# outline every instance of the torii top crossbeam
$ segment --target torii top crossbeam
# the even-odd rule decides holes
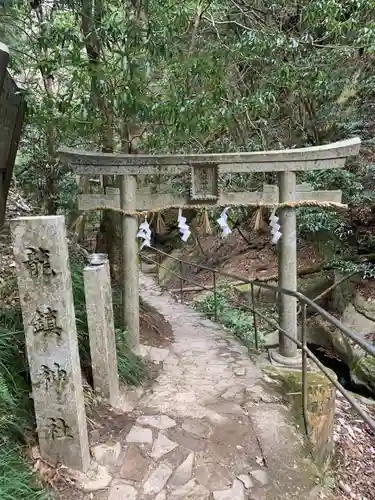
[[[220,173],[253,172],[262,172],[299,171],[335,168],[342,168],[345,164],[346,158],[358,154],[361,140],[358,137],[321,146],[293,149],[264,151],[260,152],[201,154],[158,154],[154,155],[146,154],[118,154],[80,151],[63,147],[59,149],[58,154],[63,161],[70,164],[77,174],[118,175],[143,175],[160,173],[173,175],[188,170],[193,165],[214,165],[219,167]]]

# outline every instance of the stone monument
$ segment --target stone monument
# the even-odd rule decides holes
[[[41,457],[50,463],[62,463],[66,466],[84,471],[88,469],[90,461],[87,427],[77,337],[68,250],[64,217],[59,216],[17,218],[11,222],[11,226],[18,284],[26,341],[27,353],[29,365]]]
[[[107,257],[104,262],[98,265],[88,265],[84,270],[84,283],[88,325],[92,368],[93,374],[94,390],[109,402],[113,406],[117,406],[119,395],[119,385],[117,365],[116,342],[115,335],[112,300],[112,295],[109,264]]]

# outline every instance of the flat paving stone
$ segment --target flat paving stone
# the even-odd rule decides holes
[[[167,358],[169,354],[169,350],[167,349],[160,348],[156,347],[151,347],[151,348],[148,353],[148,356],[150,360],[157,364],[161,363]]]
[[[245,496],[244,487],[243,483],[239,480],[236,479],[233,483],[232,488],[227,490],[221,491],[217,491],[213,492],[214,500],[245,500]]]
[[[194,453],[190,453],[188,456],[175,471],[172,476],[169,482],[169,486],[180,486],[185,484],[191,479],[193,466],[194,462]]]
[[[235,403],[229,402],[222,402],[214,404],[208,406],[213,410],[218,413],[237,415],[242,415],[246,414],[242,407]]]
[[[260,470],[253,470],[251,473],[252,477],[261,484],[263,485],[263,486],[268,484],[268,472],[262,469],[258,469]]]
[[[246,375],[246,368],[244,367],[234,367],[233,369],[233,373],[237,376],[242,377]]]
[[[173,471],[168,465],[164,464],[160,464],[151,474],[145,483],[143,487],[144,493],[148,495],[155,494],[159,493],[164,487],[168,481],[173,472]]]
[[[240,474],[242,475],[238,475],[237,477],[243,484],[246,489],[249,489],[253,487],[254,486],[253,482],[251,478],[248,474]]]
[[[180,498],[184,500],[206,500],[210,497],[210,492],[204,487],[196,482],[194,478],[184,485],[178,488],[171,491],[171,498]]]
[[[178,447],[178,444],[170,440],[170,439],[160,432],[159,432],[158,436],[153,445],[152,449],[151,456],[154,460],[158,460],[163,456]]]
[[[152,430],[150,429],[137,426],[133,426],[126,437],[126,441],[129,443],[152,444],[153,440]]]
[[[210,320],[206,319],[201,319],[199,322],[199,323],[201,326],[215,330],[220,330],[221,328],[219,325]]]
[[[122,466],[120,470],[120,477],[126,480],[141,481],[144,477],[147,470],[149,461],[142,453],[136,444],[130,444],[127,449],[125,453],[125,457]]]
[[[172,419],[166,415],[151,415],[149,416],[145,415],[139,417],[136,422],[140,425],[145,426],[149,426],[157,429],[162,430],[168,429],[176,426],[176,421]]]
[[[238,403],[242,402],[244,399],[244,394],[245,388],[237,385],[227,389],[221,396],[224,399],[228,401],[234,401]]]
[[[136,489],[132,486],[127,484],[117,484],[111,487],[109,495],[108,500],[136,500],[138,495],[138,493]]]
[[[210,491],[218,489],[225,489],[229,487],[231,483],[232,474],[230,472],[227,467],[220,464],[211,462],[199,465],[195,470],[194,473],[196,479],[199,483]]]
[[[209,434],[210,430],[209,427],[200,421],[195,419],[185,419],[182,425],[182,429],[187,432],[191,434],[195,435],[199,437],[206,438]]]
[[[178,430],[169,433],[169,437],[182,446],[189,450],[197,452],[205,450],[206,445],[206,441],[203,439],[189,434],[184,431]]]
[[[106,466],[96,464],[93,461],[89,470],[85,473],[76,470],[72,471],[72,478],[75,480],[76,486],[78,489],[87,493],[91,493],[107,489],[110,485],[113,479]]]

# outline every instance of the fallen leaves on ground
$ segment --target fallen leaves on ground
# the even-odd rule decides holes
[[[339,394],[336,403],[336,410],[335,433],[334,437],[336,445],[336,452],[333,465],[335,470],[337,481],[337,490],[338,498],[342,499],[365,500],[373,500],[375,496],[375,435],[368,426],[346,400]],[[358,400],[371,417],[375,419],[375,402],[369,405],[362,403]]]

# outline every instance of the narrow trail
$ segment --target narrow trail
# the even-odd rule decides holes
[[[250,360],[246,348],[240,344],[228,333],[187,306],[176,303],[168,294],[162,294],[152,279],[141,274],[140,281],[142,299],[161,313],[171,324],[175,338],[168,349],[142,346],[143,354],[164,364],[153,386],[143,394],[133,410],[134,423],[121,442],[124,453],[121,463],[113,474],[115,478],[105,498],[109,500],[261,500],[325,498],[316,482],[316,471],[309,459],[300,434],[296,431],[289,413],[276,397],[268,393],[262,379],[262,372]]]

